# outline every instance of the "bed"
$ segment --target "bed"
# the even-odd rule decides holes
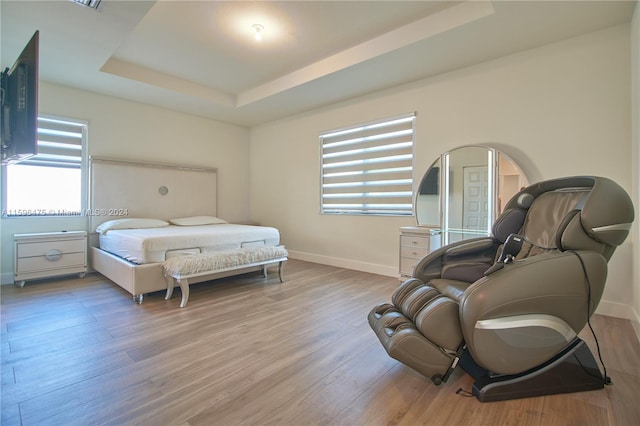
[[[167,289],[167,283],[163,274],[163,262],[170,258],[187,254],[223,251],[231,249],[280,245],[280,235],[277,228],[229,223],[217,217],[217,169],[137,162],[91,157],[90,162],[90,174],[91,178],[89,219],[91,232],[89,253],[91,267],[130,293],[137,303],[142,303],[144,294]],[[263,269],[259,267],[248,267],[220,273],[217,278]]]

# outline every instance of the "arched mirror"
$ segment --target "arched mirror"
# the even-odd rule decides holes
[[[433,228],[432,235],[440,235],[442,245],[462,240],[490,234],[492,225],[508,200],[522,188],[530,183],[518,165],[510,158],[502,152],[488,146],[464,146],[442,154],[429,168],[422,179],[416,195],[415,208],[418,225]]]

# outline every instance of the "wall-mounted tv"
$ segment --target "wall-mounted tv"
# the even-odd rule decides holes
[[[6,68],[1,74],[1,96],[0,125],[1,159],[3,165],[18,162],[37,154],[38,85],[38,77],[39,31],[36,31],[20,55],[11,68]]]

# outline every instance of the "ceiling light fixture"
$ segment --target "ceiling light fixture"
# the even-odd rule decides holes
[[[252,25],[252,29],[254,32],[254,37],[256,41],[261,41],[262,39],[262,33],[264,29],[264,28],[262,25],[258,24],[254,24]]]
[[[74,3],[89,7],[97,10],[101,0],[69,0]]]

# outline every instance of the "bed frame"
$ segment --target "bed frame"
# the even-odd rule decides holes
[[[163,273],[163,263],[134,264],[102,250],[97,247],[91,247],[90,254],[90,260],[92,268],[108,278],[130,293],[137,304],[142,303],[144,294],[159,291],[167,292],[167,281]],[[265,266],[262,264],[236,268],[189,279],[189,284],[232,276],[255,271],[262,271],[265,275]],[[280,271],[282,266],[280,263]]]
[[[144,293],[167,290],[167,284],[163,275],[162,263],[136,264],[99,249],[99,240],[95,230],[98,225],[108,220],[126,217],[145,217],[167,220],[173,218],[205,215],[217,216],[217,169],[166,164],[161,164],[90,157],[90,207],[89,211],[90,241],[89,259],[90,265],[93,269],[111,280],[130,293],[136,303],[142,303]],[[253,271],[261,271],[262,266],[242,268],[206,277],[206,279],[220,278]]]

